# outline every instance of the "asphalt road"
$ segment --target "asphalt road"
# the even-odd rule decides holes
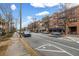
[[[73,41],[64,40],[64,37],[63,39],[59,38],[51,37],[47,34],[37,33],[31,33],[32,35],[32,37],[26,37],[25,40],[27,40],[31,46],[33,48],[37,50],[38,52],[39,50],[40,55],[43,56],[79,56],[79,43],[77,43]]]

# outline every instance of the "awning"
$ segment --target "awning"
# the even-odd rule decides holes
[[[49,28],[49,30],[54,30],[52,31],[56,30],[60,30],[64,31],[66,29],[60,28]]]

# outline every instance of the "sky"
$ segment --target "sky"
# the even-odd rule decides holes
[[[60,3],[22,3],[22,27],[27,27],[28,25],[29,24],[33,22],[34,20],[32,19],[36,19],[36,21],[40,20],[46,15],[51,15],[56,12],[60,10],[61,6],[60,8]],[[10,8],[12,9],[12,13],[14,18],[15,24],[17,20],[17,27],[19,30],[19,25],[20,23],[19,19],[20,13],[19,15],[20,11],[20,4],[18,3],[10,3]],[[71,5],[74,6],[76,5]],[[6,5],[7,7],[7,4]],[[69,7],[69,6],[68,5],[68,7]]]
[[[59,10],[59,5],[57,4],[48,4],[44,3],[46,4],[42,3],[38,4],[34,3],[23,3],[22,6],[22,27],[27,27],[28,25],[29,24],[33,22],[34,20],[32,19],[36,19],[36,21],[40,20],[46,15],[50,15],[54,13]],[[11,4],[16,6],[16,8],[17,9],[13,10],[13,14],[16,19],[17,20],[18,20],[18,25],[17,26],[19,29],[19,20],[18,19],[19,15],[19,10],[20,4]]]

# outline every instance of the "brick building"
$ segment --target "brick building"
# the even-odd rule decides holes
[[[65,13],[66,22],[65,20],[66,26],[66,33],[69,34],[79,34],[79,6],[78,6],[71,8],[67,10],[63,13]]]
[[[50,15],[49,24],[49,32],[52,32],[53,29],[57,29],[57,31],[61,31],[60,32],[64,30],[64,22],[61,18],[60,20],[60,13],[54,13],[51,17]]]
[[[79,34],[79,6],[77,6],[67,9],[68,10],[62,11],[58,13],[59,12],[55,13],[49,17],[49,19],[45,20],[44,19],[42,21],[38,21],[39,22],[33,23],[30,25],[30,28],[33,30],[33,28],[37,28],[37,30],[42,31],[45,30],[45,31],[49,31],[50,32],[51,30],[55,28],[63,29],[65,31],[66,34]],[[36,25],[33,24],[36,24]],[[36,26],[36,25],[38,25]]]

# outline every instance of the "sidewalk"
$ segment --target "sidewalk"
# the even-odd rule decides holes
[[[19,35],[16,33],[14,33],[13,38],[12,36],[11,41],[9,45],[5,54],[7,56],[27,56],[28,55],[26,51],[27,50],[23,48],[25,47],[21,44],[23,43],[20,43],[19,39]]]
[[[79,36],[73,35],[66,35],[68,36],[64,36],[59,39],[62,39],[70,41],[79,43]]]
[[[75,42],[79,43],[79,37],[74,35],[70,35],[66,37],[66,38]]]

